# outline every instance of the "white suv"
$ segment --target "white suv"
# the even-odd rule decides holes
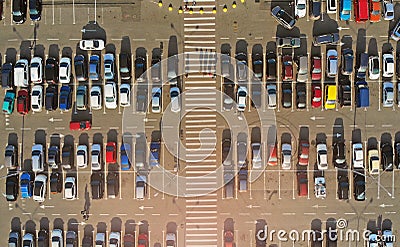
[[[67,57],[63,57],[62,59],[61,57],[59,68],[59,82],[62,83],[68,83],[70,82],[71,72],[71,59]]]
[[[120,89],[120,96],[119,94],[120,100],[120,106],[123,107],[129,107],[131,104],[131,93],[130,84],[124,83],[125,84],[121,84]]]
[[[352,148],[352,152],[353,168],[364,168],[364,164],[363,149],[362,143],[353,143]]]
[[[76,199],[76,193],[77,189],[76,186],[75,177],[66,177],[64,187],[64,195],[65,199],[69,200],[73,200]]]
[[[86,145],[79,145],[77,148],[77,154],[76,152],[77,159],[76,157],[77,162],[77,166],[80,168],[86,168],[87,166],[87,162],[88,158],[87,151],[88,150]]]
[[[394,58],[392,54],[383,54],[383,71],[382,73],[383,77],[392,77],[394,73]]]
[[[114,82],[107,82],[104,88],[105,100],[105,107],[108,109],[116,109],[117,107],[117,99],[116,90],[116,86]]]
[[[30,70],[30,78],[32,83],[36,83],[39,84],[42,82],[43,72],[43,65],[42,58],[40,57],[35,57],[31,59]]]
[[[40,174],[35,177],[33,195],[33,200],[37,202],[44,202],[45,200],[46,194],[47,176],[42,174]]]
[[[29,83],[28,82],[28,60],[26,59],[22,59],[18,60],[14,68],[14,85],[17,87],[28,87]]]
[[[43,145],[41,144],[35,144],[32,148],[32,171],[35,172],[42,172],[44,169],[44,158]]]
[[[91,148],[91,169],[94,170],[101,170],[101,165],[102,161],[101,156],[101,148],[100,144],[93,144]]]
[[[42,111],[43,101],[43,90],[42,86],[38,85],[34,85],[31,92],[31,107],[33,112],[40,112]]]
[[[321,143],[317,145],[317,161],[318,169],[321,170],[326,170],[328,167],[327,147],[326,145],[327,144]]]
[[[247,89],[244,87],[239,87],[238,91],[237,92],[237,110],[242,112],[245,111],[246,105],[247,93]]]
[[[90,95],[90,104],[92,109],[94,110],[98,110],[102,108],[102,101],[101,88],[98,86],[94,86],[91,88]]]
[[[153,88],[152,89],[152,112],[155,113],[160,113],[161,111],[161,88],[155,87]]]

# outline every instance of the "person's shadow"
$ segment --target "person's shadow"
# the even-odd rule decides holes
[[[88,214],[89,214],[90,204],[91,206],[90,201],[90,197],[88,189],[88,185],[86,183],[85,190],[85,200],[84,209],[87,213]]]

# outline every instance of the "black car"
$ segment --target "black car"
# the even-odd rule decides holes
[[[310,2],[309,7],[310,5],[309,13],[311,18],[315,20],[319,19],[321,15],[321,0],[310,0]]]
[[[291,108],[292,106],[292,87],[291,83],[282,83],[282,106],[285,108]]]
[[[269,51],[266,55],[266,79],[269,80],[274,80],[276,79],[277,71],[277,58],[276,54],[272,51]]]
[[[93,247],[93,237],[94,236],[90,235],[85,234],[82,240],[82,247]]]
[[[102,173],[98,172],[96,172],[91,175],[91,181],[90,183],[91,185],[92,199],[97,200],[97,199],[101,199],[103,198],[104,190],[104,185]]]
[[[346,150],[345,143],[342,141],[338,141],[340,142],[335,142],[333,145],[333,162],[335,167],[341,168],[345,168],[347,167],[346,156]]]
[[[107,179],[107,194],[108,198],[115,198],[118,196],[119,192],[119,176],[118,172],[112,171],[111,170],[108,174]]]
[[[23,24],[26,20],[27,5],[27,1],[25,0],[13,0],[12,3],[12,8],[13,22],[17,24]]]
[[[342,50],[342,74],[345,75],[350,75],[353,71],[353,61],[354,59],[353,52],[351,49],[347,48]]]
[[[256,81],[255,83],[254,81],[251,87],[251,103],[253,107],[259,108],[261,107],[262,95],[261,97],[262,91],[262,86],[261,81]]]
[[[231,110],[233,108],[235,96],[235,83],[227,79],[225,79],[223,86],[224,95],[223,98],[223,109],[227,111]]]
[[[231,139],[229,138],[227,138],[223,140],[222,145],[222,159],[223,165],[231,165],[232,163],[231,157],[229,157],[229,155],[230,153],[232,156],[231,151]]]
[[[135,79],[142,78],[144,81],[145,77],[145,73],[142,77],[142,75],[147,69],[147,65],[146,58],[140,55],[136,57],[135,62]]]
[[[395,145],[395,161],[394,165],[398,168],[396,169],[400,169],[400,142],[396,142]]]
[[[30,19],[33,21],[39,21],[41,19],[42,5],[42,0],[29,0],[29,9]]]
[[[64,144],[63,148],[62,149],[62,161],[61,165],[63,169],[70,169],[74,167],[74,150],[72,145],[70,145]]]
[[[49,111],[52,111],[57,109],[58,105],[58,89],[56,85],[50,85],[46,88],[45,103],[45,109]]]
[[[5,89],[11,89],[13,85],[13,67],[12,63],[4,63],[2,67],[1,73],[2,75],[2,87]]]
[[[358,201],[364,201],[365,199],[365,181],[364,170],[360,169],[358,171],[358,169],[353,171],[353,178],[354,186],[353,184],[354,199]]]
[[[49,235],[47,230],[43,229],[41,229],[38,233],[38,247],[48,247],[49,245]]]
[[[58,172],[54,171],[56,172],[52,172],[50,178],[50,190],[52,194],[54,194],[61,193],[62,191],[63,184],[62,179],[62,174]]]
[[[9,201],[16,201],[18,197],[19,193],[19,176],[17,171],[11,171],[7,174],[6,183],[6,200]]]
[[[78,81],[86,81],[87,79],[87,64],[85,60],[85,56],[81,55],[76,55],[74,59],[75,76]]]
[[[153,54],[152,60],[151,63],[151,77],[153,82],[159,82],[161,79],[161,75],[162,71],[161,66],[161,60],[160,56]]]
[[[350,85],[341,85],[339,88],[339,103],[341,107],[346,106],[351,106],[352,102],[351,97],[351,89]]]
[[[381,165],[383,170],[386,171],[393,171],[393,148],[391,144],[392,143],[383,143],[381,149]]]
[[[46,60],[45,71],[45,78],[47,83],[52,84],[58,83],[58,76],[59,68],[58,63],[56,59],[52,57],[50,57]]]
[[[263,76],[263,54],[257,53],[256,53],[252,55],[252,65],[253,73],[254,77],[259,78],[257,79],[262,80]]]
[[[297,82],[296,85],[296,104],[298,109],[302,109],[306,108],[307,95],[306,94],[307,90],[306,89],[306,85],[305,83],[301,83]]]
[[[340,175],[337,177],[338,181],[338,189],[337,191],[338,195],[338,199],[343,200],[347,200],[348,198],[349,184],[349,180],[346,173],[346,175]],[[347,171],[346,172],[347,174]]]
[[[147,97],[148,93],[147,90],[147,85],[145,86],[139,85],[137,88],[137,94],[136,107],[136,111],[141,112],[146,112],[147,108]]]
[[[119,66],[120,78],[123,80],[129,80],[131,77],[131,55],[127,53],[123,52],[121,52],[119,56]]]

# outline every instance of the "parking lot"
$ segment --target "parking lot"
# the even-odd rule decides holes
[[[57,228],[76,231],[80,243],[83,236],[98,232],[121,232],[121,237],[130,232],[137,242],[141,233],[147,233],[150,246],[166,246],[166,232],[176,232],[177,246],[202,245],[223,245],[225,231],[233,230],[235,246],[258,246],[255,236],[263,219],[270,229],[287,230],[328,229],[329,222],[345,218],[347,225],[344,229],[365,230],[392,229],[394,236],[398,233],[397,200],[399,188],[399,169],[382,171],[377,175],[369,175],[367,163],[367,147],[376,146],[381,156],[381,143],[400,143],[400,131],[395,124],[398,120],[397,83],[396,76],[374,80],[366,79],[369,87],[369,107],[356,108],[355,68],[349,76],[326,77],[327,51],[332,48],[337,49],[340,71],[343,48],[351,48],[354,52],[354,66],[358,63],[358,55],[363,52],[381,57],[385,53],[393,51],[394,56],[400,52],[400,44],[388,39],[388,32],[396,22],[382,21],[376,24],[339,21],[338,14],[324,14],[315,22],[308,17],[298,20],[295,29],[287,31],[270,17],[270,7],[277,4],[267,2],[238,4],[237,10],[229,8],[227,13],[218,10],[215,20],[208,20],[196,13],[191,16],[168,11],[166,7],[158,8],[156,2],[110,2],[99,1],[95,3],[44,1],[41,21],[36,24],[28,20],[22,25],[12,24],[10,2],[4,2],[3,32],[0,40],[1,64],[40,55],[44,61],[49,57],[74,57],[82,53],[88,62],[91,55],[100,55],[100,75],[104,74],[104,53],[114,53],[116,69],[120,67],[119,54],[125,52],[131,55],[132,71],[135,71],[134,62],[138,54],[146,58],[147,68],[151,67],[154,53],[165,59],[171,55],[186,51],[196,42],[210,50],[194,54],[203,57],[201,68],[214,66],[212,53],[223,51],[228,45],[232,57],[240,51],[247,53],[247,64],[252,65],[252,54],[261,53],[265,62],[267,51],[275,51],[277,64],[276,79],[276,109],[268,108],[267,80],[265,65],[261,82],[260,108],[253,107],[249,102],[260,84],[252,83],[251,77],[237,84],[248,89],[246,109],[240,113],[234,108],[229,111],[223,109],[223,97],[218,98],[215,121],[208,111],[194,116],[182,110],[179,114],[170,112],[170,85],[162,85],[161,113],[151,112],[152,89],[168,79],[168,64],[162,63],[162,81],[146,83],[148,108],[145,113],[137,110],[136,101],[140,85],[134,78],[128,82],[116,77],[117,92],[123,83],[128,83],[131,90],[131,106],[107,110],[104,103],[99,110],[78,111],[74,103],[69,111],[41,111],[21,116],[15,111],[0,118],[0,134],[6,143],[18,147],[19,171],[28,171],[32,169],[31,149],[34,144],[43,144],[46,159],[49,146],[73,145],[75,152],[79,145],[87,145],[89,153],[93,144],[100,144],[103,154],[103,170],[93,171],[90,165],[90,152],[88,167],[62,170],[62,181],[71,176],[76,178],[77,193],[75,201],[65,199],[64,193],[50,194],[50,169],[46,164],[44,173],[48,174],[46,198],[43,203],[20,198],[15,202],[0,201],[0,210],[5,216],[1,228],[0,242],[6,243],[10,229],[34,233],[40,230]],[[197,162],[207,172],[215,167],[224,166],[223,172],[239,172],[237,148],[240,141],[239,133],[246,132],[247,153],[246,166],[249,170],[245,189],[240,189],[240,177],[234,176],[233,197],[227,196],[226,184],[207,196],[183,197],[194,192],[204,192],[200,182],[196,184],[192,176],[201,172],[192,160],[183,160],[193,154],[193,160],[203,153],[194,150],[199,147],[196,138],[198,128],[208,129],[201,138],[215,141],[212,145],[204,140],[202,151],[212,153],[207,159]],[[149,169],[147,192],[142,200],[137,194],[137,175],[143,174],[135,166],[136,158],[135,151],[142,133],[145,138],[147,163],[149,164],[150,146],[160,135],[167,136],[163,131],[174,131],[183,143],[182,147],[170,146],[171,140],[161,139],[160,168]],[[204,72],[190,76],[179,69],[181,82],[178,86],[182,92],[189,92],[182,101],[182,108],[210,103],[199,101],[191,90],[211,82],[215,89],[224,92],[224,79],[219,72],[219,64],[215,76]],[[300,56],[321,57],[321,81],[312,81],[309,72],[306,84],[306,103],[305,108],[297,109],[296,82],[298,67],[295,60]],[[352,143],[363,143],[366,185],[365,201],[355,201],[352,168]],[[341,107],[338,100],[332,110],[324,109],[325,85],[339,85],[351,84],[351,106]],[[328,169],[322,172],[326,185],[326,199],[317,198],[314,194],[314,178],[319,176],[316,146],[322,139],[326,142],[328,154]],[[309,141],[309,163],[305,170],[307,177],[307,195],[299,198],[297,172],[303,168],[298,165],[298,145],[301,138]],[[101,173],[103,184],[107,184],[107,176],[114,171],[117,175],[117,198],[109,198],[109,186],[104,186],[104,199],[92,200],[91,178],[94,173]],[[281,64],[284,55],[291,55],[294,64],[290,107],[284,108],[282,103],[284,78]],[[340,137],[345,141],[347,169],[337,171],[332,162],[333,143]],[[340,30],[340,46],[312,46],[312,36]],[[107,41],[103,52],[79,50],[78,42],[83,38],[94,38],[98,35]],[[384,81],[393,81],[395,101],[392,107],[382,107],[382,86]],[[261,142],[262,166],[266,168],[260,172],[252,170],[251,143]],[[349,181],[349,200],[339,200],[337,176],[341,172],[347,172]],[[221,157],[226,130],[231,131],[232,166],[225,166]],[[72,77],[73,102],[77,102],[75,90],[82,84],[89,89],[98,84],[103,92],[106,79],[79,81]],[[301,46],[293,49],[276,48],[276,37],[300,37]],[[132,153],[131,169],[121,170],[121,146],[130,144]],[[276,237],[266,242],[271,246],[314,246],[310,241],[280,241]],[[290,143],[292,148],[290,169],[282,169],[282,143]],[[321,85],[322,107],[313,108],[311,92],[314,84]],[[106,165],[107,142],[116,142],[117,161]],[[91,129],[83,131],[69,130],[69,121],[91,121]],[[267,165],[269,153],[268,144],[276,140],[277,166]],[[339,241],[338,246],[368,246],[365,240],[355,244],[350,241]],[[206,35],[196,36],[201,32],[208,32],[215,27],[215,44],[210,42]],[[222,173],[214,176],[219,186],[226,182]],[[182,118],[179,128],[166,120]],[[276,117],[273,122],[261,118],[273,112]],[[7,174],[6,167],[2,166],[0,172],[4,182]],[[86,211],[89,220],[82,219],[81,211]],[[237,68],[233,65],[232,76],[237,77]],[[233,125],[225,117],[238,119]],[[191,30],[193,24],[205,30]],[[180,153],[181,161],[175,158],[173,153]],[[181,4],[173,1],[174,11]],[[207,2],[198,1],[196,9]],[[194,186],[189,189],[182,188],[183,184]],[[210,30],[207,26],[214,21],[215,25]],[[277,133],[271,136],[270,131],[275,128]],[[239,87],[235,87],[233,92],[235,97]],[[321,10],[327,9],[323,0]],[[0,190],[5,196],[5,185]],[[153,77],[148,69],[147,78]],[[250,65],[247,74],[252,74]],[[5,98],[2,90],[0,98]]]

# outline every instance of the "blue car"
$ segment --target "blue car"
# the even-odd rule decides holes
[[[70,87],[68,86],[62,86],[60,90],[59,106],[60,110],[65,111],[70,109],[72,104],[72,91]]]
[[[27,172],[24,172],[20,177],[20,183],[21,197],[24,198],[28,198],[32,197],[33,185],[33,178],[31,174]]]
[[[7,91],[5,95],[5,96],[2,108],[3,112],[3,113],[8,114],[12,114],[14,108],[14,104],[16,95],[13,91]]]
[[[125,144],[121,145],[121,170],[129,170],[131,166],[131,146],[129,144],[123,143]]]
[[[94,80],[99,80],[99,75],[100,69],[99,71],[100,65],[99,67],[100,61],[100,57],[97,55],[92,55],[90,56],[89,65],[89,79]]]

